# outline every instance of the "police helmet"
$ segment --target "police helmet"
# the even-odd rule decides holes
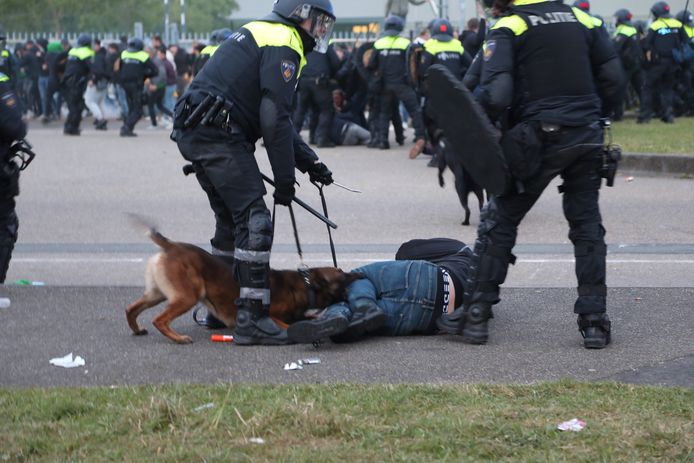
[[[578,0],[574,1],[573,6],[582,10],[587,13],[591,12],[590,11],[590,2],[587,0]]]
[[[77,40],[77,45],[81,47],[90,46],[92,43],[92,37],[88,34],[80,34]]]
[[[232,29],[227,28],[223,28],[216,31],[217,33],[217,43],[220,44],[229,38],[233,33]]]
[[[652,14],[655,18],[670,17],[670,7],[667,3],[663,1],[659,1],[654,4],[650,10]]]
[[[310,20],[309,28],[307,32],[316,42],[314,51],[321,53],[325,53],[328,49],[330,38],[335,22],[335,14],[330,0],[275,0],[272,12],[298,25],[302,24],[305,20]]]
[[[404,20],[400,16],[394,15],[390,15],[385,18],[384,25],[384,35],[397,35],[404,30],[404,25],[405,27]]]
[[[632,13],[627,9],[623,8],[618,10],[617,10],[614,15],[617,24],[626,24],[630,22],[633,17]]]
[[[453,29],[451,24],[448,20],[444,19],[435,20],[431,30],[432,38],[442,41],[450,41],[453,36]]]
[[[142,40],[138,38],[133,38],[128,41],[128,48],[129,48],[136,51],[142,51],[144,48],[144,44]]]
[[[683,11],[678,12],[676,16],[676,19],[680,21],[683,25],[691,25],[694,21],[694,16],[690,11],[686,10],[681,10]],[[0,38],[2,38],[1,35]]]

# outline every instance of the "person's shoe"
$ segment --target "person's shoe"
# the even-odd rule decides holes
[[[421,154],[424,148],[425,144],[425,140],[423,139],[420,139],[416,140],[415,144],[412,148],[409,153],[409,157],[410,159],[414,159],[420,154]]]
[[[389,150],[390,148],[389,142],[385,141],[383,142],[379,142],[377,146],[378,149],[383,150]]]
[[[104,120],[99,120],[97,124],[95,124],[95,129],[98,130],[106,131],[107,129],[107,120],[103,119]]]
[[[369,148],[374,149],[378,147],[378,142],[373,138],[366,144],[367,148]]]
[[[475,303],[468,307],[460,307],[450,314],[444,314],[436,320],[436,324],[440,331],[450,334],[461,335],[464,343],[473,344],[485,344],[488,339],[488,321],[493,315],[490,304],[484,303]]]
[[[80,130],[78,129],[64,129],[63,132],[64,135],[75,136],[80,136]]]
[[[331,341],[335,343],[340,343],[353,342],[367,334],[374,332],[381,328],[386,322],[388,316],[377,306],[372,304],[362,307],[354,311],[352,319],[345,330],[341,333],[330,337]]]
[[[438,168],[439,166],[439,159],[438,154],[433,154],[431,159],[428,161],[427,166],[427,167]]]
[[[403,146],[405,142],[405,141],[404,137],[396,137],[396,141],[399,146]]]
[[[663,123],[672,124],[674,123],[674,118],[671,116],[669,116],[665,117],[665,116],[661,118],[661,120]]]
[[[636,122],[638,124],[646,124],[650,123],[650,119],[648,118],[641,118],[639,117]]]
[[[137,137],[137,134],[132,131],[124,130],[121,129],[120,134],[121,137]]]
[[[205,318],[201,319],[198,319],[197,315],[202,306],[198,305],[195,309],[193,313],[193,318],[196,324],[211,330],[222,329],[227,327],[222,321],[215,317],[212,313],[208,311]]]
[[[611,341],[611,322],[606,313],[597,313],[595,314],[582,314],[578,316],[577,323],[581,334],[584,340],[584,347],[588,349],[601,349],[606,347]]]
[[[280,328],[269,316],[269,307],[260,307],[262,308],[244,306],[244,303],[237,303],[236,327],[234,333],[234,344],[239,345],[286,345],[294,343],[288,336],[287,331]]]
[[[304,344],[316,342],[324,338],[340,334],[347,329],[349,322],[344,316],[338,315],[328,317],[320,318],[313,320],[307,320],[294,323],[290,325],[287,330],[287,334],[290,339],[295,342]]]
[[[321,141],[316,144],[316,146],[319,148],[333,148],[337,145],[331,141]]]

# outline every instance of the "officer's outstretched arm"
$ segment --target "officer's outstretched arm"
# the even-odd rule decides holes
[[[513,94],[514,36],[512,30],[505,28],[500,28],[491,32],[483,47],[483,58],[479,100],[492,120],[497,120],[512,103]]]
[[[313,164],[320,159],[318,156],[303,140],[297,131],[293,129],[294,139],[293,137],[294,157],[296,166],[301,172],[306,173]]]

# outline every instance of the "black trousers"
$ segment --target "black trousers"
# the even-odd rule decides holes
[[[654,112],[654,100],[658,95],[660,104],[661,116],[664,120],[673,117],[673,110],[675,75],[678,67],[673,60],[667,59],[662,59],[657,63],[652,65],[645,73],[645,82],[642,94],[641,109],[639,116],[639,120],[646,121],[652,117]]]
[[[409,86],[405,84],[385,84],[380,96],[380,105],[381,111],[379,115],[378,127],[379,133],[379,140],[388,141],[388,132],[390,117],[390,113],[382,109],[391,108],[394,104],[397,108],[397,102],[402,101],[411,117],[415,132],[415,139],[425,139],[425,132],[421,109],[414,90]]]
[[[328,85],[317,85],[314,78],[301,78],[299,85],[299,90],[297,96],[297,107],[293,116],[293,123],[296,130],[301,131],[306,116],[311,110],[315,113],[316,123],[312,124],[310,136],[310,140],[320,144],[329,142],[329,132],[334,113],[332,95],[332,91]]]
[[[569,225],[569,238],[574,246],[576,275],[578,283],[578,296],[573,311],[578,314],[601,313],[606,311],[606,247],[604,239],[605,232],[598,204],[601,181],[600,173],[603,135],[597,122],[594,126],[569,128],[564,127],[550,139],[546,138],[542,147],[542,166],[540,172],[524,183],[525,191],[509,193],[491,198],[483,210],[474,249],[472,269],[464,296],[466,306],[478,302],[494,304],[499,301],[499,285],[504,282],[509,265],[514,259],[511,251],[516,242],[518,225],[536,202],[549,183],[559,174],[563,180],[563,211]]]
[[[68,109],[68,114],[63,128],[67,131],[75,131],[79,130],[82,118],[82,112],[84,108],[84,102],[83,97],[85,86],[78,84],[68,84],[65,87],[64,94]]]
[[[139,82],[123,82],[121,85],[125,92],[128,106],[128,114],[124,121],[121,131],[126,132],[132,132],[135,126],[142,116],[143,112],[143,83]]]
[[[632,70],[625,70],[625,74],[627,77],[627,83],[624,87],[621,94],[619,103],[617,103],[614,112],[614,120],[618,121],[623,119],[624,111],[627,100],[627,95],[630,85],[640,102],[643,101],[644,73],[640,67]]]

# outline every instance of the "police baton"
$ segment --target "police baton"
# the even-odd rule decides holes
[[[333,229],[337,229],[337,225],[329,219],[295,196],[293,199],[293,201],[320,220]],[[275,182],[265,175],[261,173],[263,180],[275,188]]]

